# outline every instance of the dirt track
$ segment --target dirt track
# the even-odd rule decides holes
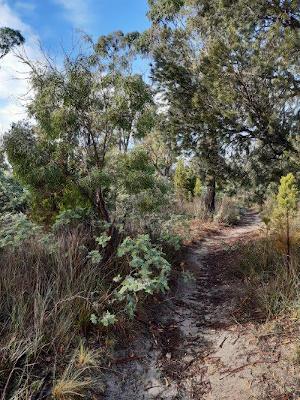
[[[295,374],[295,367],[283,353],[289,351],[290,342],[283,342],[283,335],[264,333],[255,315],[255,310],[249,313],[240,306],[249,300],[241,279],[233,274],[232,264],[236,261],[233,247],[241,240],[245,240],[256,235],[260,227],[259,217],[254,213],[249,212],[243,219],[239,226],[224,230],[199,244],[189,249],[185,264],[185,270],[192,274],[195,279],[180,278],[177,286],[163,304],[155,308],[155,314],[147,329],[127,347],[116,351],[115,359],[127,361],[116,365],[112,372],[107,374],[105,378],[107,387],[104,398],[113,400],[166,399],[246,400],[253,399],[298,399],[293,378]]]

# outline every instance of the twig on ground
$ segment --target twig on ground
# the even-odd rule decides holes
[[[227,374],[220,378],[220,380],[221,380],[231,375],[241,371],[242,370],[248,367],[252,367],[258,364],[274,364],[278,362],[279,362],[280,358],[280,352],[276,360],[269,361],[265,360],[258,360],[251,363],[247,363],[241,366],[231,370],[228,369],[220,373],[225,374]]]

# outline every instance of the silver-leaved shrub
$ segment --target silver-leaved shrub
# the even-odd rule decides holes
[[[116,296],[119,301],[125,302],[125,308],[130,317],[134,317],[135,309],[140,297],[150,294],[164,292],[169,289],[168,284],[168,280],[171,268],[170,264],[166,259],[164,253],[157,247],[152,245],[149,235],[140,235],[135,238],[126,237],[118,249],[118,257],[127,257],[130,267],[130,273],[122,279],[118,276],[119,285],[116,291]]]

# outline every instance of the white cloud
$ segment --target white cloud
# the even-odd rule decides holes
[[[6,129],[10,126],[12,122],[20,120],[24,118],[26,114],[24,108],[20,105],[16,103],[12,102],[8,102],[5,106],[0,108],[0,125],[1,125],[3,129],[3,133],[4,133]]]
[[[25,106],[26,100],[26,96],[29,90],[28,75],[28,67],[19,61],[15,54],[11,53],[0,60],[0,135],[8,129],[13,121],[17,121],[25,117],[26,113]],[[20,30],[25,37],[26,43],[24,47],[24,51],[30,58],[35,59],[39,57],[38,42],[38,38],[29,26],[23,22],[20,18],[8,5],[6,1],[0,0],[0,26],[7,26],[14,29]]]
[[[88,24],[91,19],[91,14],[88,6],[89,0],[54,0],[55,3],[63,7],[65,11],[64,15],[66,19],[68,19],[75,27],[80,28],[86,28]]]

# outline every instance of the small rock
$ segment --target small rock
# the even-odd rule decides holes
[[[160,395],[163,391],[164,388],[160,386],[156,386],[158,387],[153,387],[148,389],[148,395],[155,396],[156,396]]]
[[[183,357],[182,361],[186,363],[191,363],[194,359],[195,358],[191,355],[187,355]]]

